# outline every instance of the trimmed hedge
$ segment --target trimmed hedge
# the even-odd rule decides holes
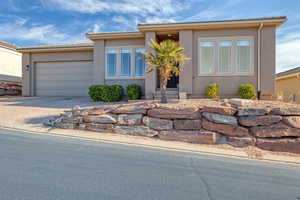
[[[219,84],[213,83],[214,84],[210,84],[206,87],[205,92],[205,93],[207,97],[212,99],[219,98],[220,98],[220,88]]]
[[[93,101],[114,102],[119,101],[122,99],[123,93],[123,87],[119,85],[93,85],[89,87],[89,91],[88,93],[90,97]]]
[[[256,97],[256,91],[255,87],[251,84],[241,84],[239,87],[238,93],[241,98],[244,99],[255,99]]]
[[[126,89],[127,95],[129,100],[136,100],[141,98],[142,90],[140,85],[134,84],[130,84],[132,85],[128,85]]]

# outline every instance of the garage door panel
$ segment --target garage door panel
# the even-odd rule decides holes
[[[56,62],[40,63],[36,63],[35,68],[35,95],[38,96],[88,96],[88,87],[92,84],[92,80],[93,66],[92,62],[84,61],[79,61],[77,62]]]

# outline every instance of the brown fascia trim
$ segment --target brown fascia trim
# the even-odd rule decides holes
[[[96,40],[105,40],[122,39],[131,39],[144,38],[144,34],[140,32],[132,31],[134,32],[104,32],[92,33],[88,33],[87,32],[86,37],[93,41]]]
[[[244,19],[234,20],[212,21],[195,22],[179,23],[150,23],[138,24],[138,27],[141,32],[154,31],[175,30],[181,30],[208,29],[229,28],[253,27],[257,27],[262,23],[266,26],[279,26],[288,20],[286,16],[281,16],[279,17],[262,18]]]
[[[15,51],[16,51],[16,50],[18,47],[16,45],[10,44],[6,42],[0,41],[0,47]]]
[[[276,75],[276,80],[278,80],[282,79],[296,76],[299,77],[300,75],[300,67],[295,67],[297,68],[292,69],[282,72],[276,74],[275,77]]]
[[[78,51],[92,51],[94,47],[93,43],[82,43],[80,44],[76,44],[60,45],[56,45],[38,46],[26,47],[22,48],[18,48],[17,51],[23,53],[28,53],[35,52],[37,53],[42,52],[40,53],[47,52],[53,52]]]

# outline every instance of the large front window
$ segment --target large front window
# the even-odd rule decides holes
[[[119,47],[121,48],[107,48],[106,51],[106,78],[142,78],[144,77],[145,69],[145,62],[143,58],[143,56],[144,48],[137,47],[123,48]]]
[[[235,38],[203,38],[199,39],[198,54],[199,52],[198,61],[198,74],[201,75],[249,75],[253,74],[254,70],[253,61],[253,38],[249,37],[239,37]]]

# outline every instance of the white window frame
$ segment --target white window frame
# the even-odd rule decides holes
[[[106,47],[105,50],[105,79],[110,80],[130,79],[143,79],[145,78],[145,74],[144,76],[135,76],[135,57],[136,49],[145,49],[145,47],[143,46],[120,46],[116,47]],[[122,76],[120,75],[121,65],[121,49],[130,49],[131,53],[131,61],[130,76]],[[108,76],[107,53],[110,50],[115,50],[117,55],[116,66],[116,76],[112,77],[110,77]],[[145,70],[146,72],[146,69]]]
[[[232,36],[228,37],[202,37],[198,39],[197,50],[198,48],[197,63],[198,76],[254,76],[254,36]],[[215,65],[213,71],[215,73],[206,74],[202,74],[200,70],[201,66],[200,60],[201,54],[201,50],[200,43],[202,42],[206,42],[209,41],[216,42],[216,45],[214,50],[216,57],[214,60]],[[239,40],[249,40],[250,42],[250,71],[249,73],[245,73],[237,72],[237,42]],[[219,67],[220,69],[219,62],[219,56],[220,54],[219,41],[229,40],[232,41],[232,48],[231,53],[232,53],[231,57],[232,67],[232,72],[225,73],[223,72],[219,72]]]

